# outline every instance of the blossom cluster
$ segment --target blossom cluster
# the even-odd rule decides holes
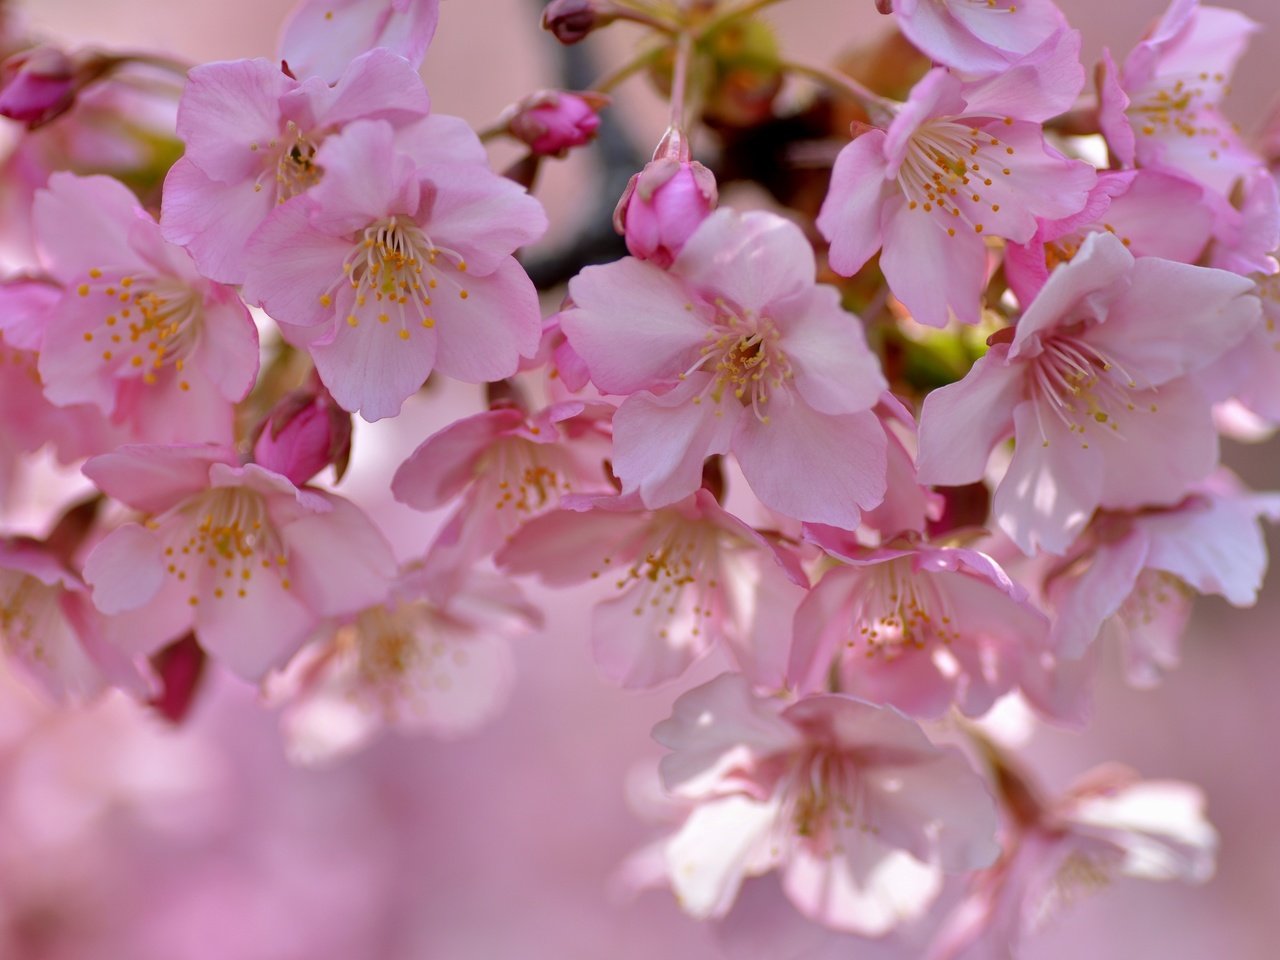
[[[776,872],[781,897],[810,923],[930,960],[1012,956],[1047,908],[1116,874],[1200,882],[1212,873],[1216,842],[1200,788],[1104,764],[1057,797],[1037,783],[997,718],[1011,711],[1071,729],[1089,723],[1093,685],[1115,646],[1130,684],[1149,687],[1174,667],[1196,595],[1252,605],[1267,567],[1263,521],[1280,519],[1280,494],[1252,492],[1220,463],[1220,438],[1263,434],[1280,421],[1280,199],[1265,142],[1251,142],[1222,112],[1230,75],[1257,25],[1232,9],[1174,0],[1133,50],[1085,70],[1079,33],[1052,0],[881,0],[903,50],[901,75],[801,65],[783,58],[755,0],[552,0],[542,25],[567,44],[624,21],[645,31],[649,47],[593,90],[528,92],[485,130],[436,111],[418,72],[436,33],[439,0],[302,0],[284,26],[277,57],[177,66],[157,57],[23,47],[4,64],[0,113],[25,126],[3,182],[11,265],[0,287],[0,498],[0,637],[10,666],[68,712],[120,692],[180,724],[214,669],[256,686],[294,762],[335,763],[391,730],[450,739],[477,731],[501,710],[516,683],[510,641],[541,630],[551,587],[591,605],[589,647],[601,677],[622,690],[670,690],[670,716],[654,726],[665,803],[653,843],[620,870],[625,887],[667,886],[692,917],[722,921],[753,878]],[[670,103],[669,126],[616,205],[617,247],[572,263],[566,287],[534,282],[523,258],[549,228],[535,174],[603,133],[613,86],[644,73]],[[799,108],[777,94],[797,80],[838,124],[822,189],[734,195],[725,176],[735,138]],[[340,490],[373,424],[437,402],[442,380],[468,385],[470,412],[393,454],[380,488],[406,508],[440,515],[435,538],[403,552],[371,502]],[[88,482],[33,524],[19,525],[32,456],[43,449]],[[132,74],[179,71],[178,100],[148,104],[157,133],[138,134]],[[516,144],[523,160],[498,173],[488,143]],[[162,137],[173,149],[158,159],[138,144]],[[129,156],[113,170],[82,158]]]

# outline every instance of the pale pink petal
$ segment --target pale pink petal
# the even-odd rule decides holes
[[[541,315],[536,289],[521,265],[513,258],[508,257],[486,276],[467,276],[457,294],[442,287],[431,308],[436,325],[437,340],[435,366],[443,374],[465,382],[480,383],[505,379],[517,371],[521,358],[533,357],[540,341]]]
[[[616,513],[599,510],[578,511],[561,508],[530,520],[496,556],[497,565],[513,574],[535,574],[547,586],[560,587],[581,582],[594,576],[607,577],[619,570],[624,573],[644,541],[644,532],[650,521],[644,513]]]
[[[574,350],[585,362],[597,387],[606,392],[625,395],[673,380],[691,366],[710,326],[710,310],[702,302],[695,302],[674,276],[644,261],[626,258],[611,264],[584,268],[568,285],[575,308],[561,314],[561,327]]]
[[[842,309],[839,291],[829,286],[819,286],[804,294],[776,303],[770,311],[782,334],[779,345],[793,369],[795,387],[808,405],[819,412],[833,414],[858,413],[872,408],[887,387],[875,355],[868,350],[860,319]]]
[[[431,630],[425,630],[419,635],[420,655],[413,663],[404,694],[396,703],[394,725],[403,729],[428,731],[436,737],[453,739],[473,732],[496,716],[508,700],[516,678],[515,662],[509,641],[504,637],[448,628],[440,622]]]
[[[210,291],[205,302],[200,345],[193,360],[227,400],[238,402],[246,397],[256,382],[259,365],[259,340],[256,326],[240,298],[230,288],[218,287]]]
[[[953,319],[965,324],[979,321],[981,296],[986,284],[987,250],[981,236],[959,218],[955,228],[944,227],[938,219],[921,209],[911,210],[905,197],[897,196],[890,200],[883,213],[884,248],[880,258],[880,266],[891,289],[918,323],[941,328]]]
[[[200,644],[221,663],[246,680],[259,681],[269,670],[282,666],[301,646],[318,621],[318,612],[310,609],[290,590],[284,588],[281,579],[269,572],[264,571],[259,575],[242,582],[237,590],[217,596],[211,578],[200,593],[201,598],[195,609],[195,631]]]
[[[1104,48],[1101,62],[1097,70],[1097,77],[1099,104],[1099,127],[1106,140],[1111,155],[1121,168],[1131,168],[1135,163],[1136,140],[1132,126],[1127,115],[1130,100],[1122,85],[1120,72],[1113,59],[1109,49]]]
[[[108,615],[144,607],[158,594],[165,580],[161,538],[142,525],[131,523],[117,528],[92,550],[86,559],[84,569],[85,582],[92,588],[94,605]]]
[[[706,395],[711,375],[698,372],[667,393],[657,396],[647,392],[633,394],[619,407],[613,421],[615,447],[612,467],[627,491],[638,491],[647,506],[660,507],[680,500],[702,486],[702,464],[709,455],[728,452],[736,421],[744,417],[732,396],[723,404],[716,404]]]
[[[502,437],[519,428],[524,422],[524,417],[518,410],[499,408],[456,421],[423,442],[396,471],[391,486],[394,499],[418,510],[429,511],[444,505],[462,492],[465,487],[476,479],[476,462]]]
[[[72,285],[95,268],[110,273],[132,273],[148,267],[134,251],[130,242],[130,231],[137,220],[148,218],[135,197],[121,182],[105,176],[79,177],[64,171],[50,175],[47,188],[36,192],[32,214],[36,239],[48,272],[63,284]]]
[[[326,306],[322,298],[333,295],[334,288],[350,288],[342,267],[353,246],[353,242],[324,234],[312,227],[307,217],[314,201],[302,195],[276,208],[254,235],[247,250],[248,265],[242,293],[247,302],[261,305],[276,321],[303,326],[315,326],[335,316],[333,306]]]
[[[596,664],[607,679],[627,689],[648,689],[680,676],[710,648],[713,637],[704,621],[689,609],[702,601],[700,593],[684,588],[670,604],[664,596],[654,596],[655,603],[650,602],[650,591],[644,589],[645,579],[618,595],[598,603],[592,612],[591,631],[592,649]]]
[[[831,245],[827,255],[831,268],[841,275],[852,276],[872,257],[882,242],[881,215],[889,190],[886,180],[885,132],[873,129],[860,136],[840,152],[832,172],[831,186],[816,221],[818,229]]]
[[[919,482],[928,485],[958,485],[975,482],[982,478],[992,449],[1013,432],[1013,411],[1024,395],[1024,371],[1007,361],[1007,347],[996,345],[975,363],[963,379],[930,392],[925,398],[920,419],[919,449],[916,468]]]
[[[113,421],[126,425],[131,439],[141,443],[163,444],[188,443],[199,441],[228,445],[234,442],[234,406],[205,374],[201,365],[190,364],[180,373],[171,368],[160,370],[154,385],[138,377],[118,380]]]
[[[382,47],[407,60],[413,68],[420,64],[435,31],[439,15],[439,0],[302,0],[284,27],[279,53],[298,77],[315,75],[330,83],[337,81],[352,60],[371,48]]]
[[[763,872],[770,866],[769,841],[778,812],[776,804],[759,802],[746,797],[732,796],[699,806],[690,814],[681,828],[667,843],[665,851],[666,863],[672,886],[684,910],[699,919],[719,918],[729,913],[744,877]]]
[[[484,146],[470,125],[460,118],[441,114],[432,115],[400,129],[397,134],[397,146],[412,157],[420,165],[451,163],[466,163],[488,167],[488,157]]]
[[[965,93],[968,114],[974,116],[1005,116],[1027,121],[1043,122],[1070,110],[1085,83],[1085,72],[1080,62],[1081,38],[1080,31],[1065,29],[1065,22],[1055,9],[1057,24],[1043,33],[1044,39],[1033,49],[1029,49],[1011,65],[1001,68],[986,81],[969,85]],[[975,10],[978,6],[961,1],[952,6],[973,12],[987,21],[995,20],[1013,23],[1028,9],[1021,3],[1017,3],[1015,15],[994,16]]]
[[[768,424],[750,413],[740,417],[731,446],[754,493],[765,505],[795,519],[853,529],[859,522],[861,510],[878,506],[885,497],[887,468],[886,437],[873,413],[830,415],[816,412],[797,398],[775,393],[768,405]]]
[[[395,149],[395,130],[388,121],[360,120],[348,124],[342,132],[325,140],[316,153],[315,161],[325,172],[319,183],[307,192],[314,202],[308,209],[308,221],[317,231],[334,236],[342,236],[362,230],[372,223],[394,214],[411,217],[417,212],[420,194],[413,160]]]
[[[1133,590],[1147,557],[1148,541],[1144,535],[1134,533],[1116,542],[1101,545],[1094,551],[1087,570],[1078,575],[1065,574],[1049,582],[1048,593],[1055,614],[1050,642],[1059,658],[1076,660],[1083,656],[1098,636],[1105,622],[1119,611],[1125,600]]]
[[[48,318],[38,362],[39,378],[43,382],[45,395],[54,405],[92,404],[104,413],[111,414],[116,407],[116,373],[126,358],[122,356],[114,363],[106,361],[100,335],[109,306],[105,306],[99,296],[81,297],[74,291],[66,291]],[[99,339],[92,341],[85,340],[86,334]]]
[[[51,313],[63,296],[63,290],[55,283],[38,280],[27,280],[18,278],[0,283],[0,333],[6,345],[17,350],[38,351],[42,344]]]
[[[235,463],[237,459],[234,449],[211,444],[174,444],[170,445],[129,445],[91,459],[83,466],[83,472],[102,492],[130,506],[148,513],[161,513],[186,497],[208,488],[211,465],[218,463]]]
[[[269,143],[280,136],[282,124],[278,100],[297,84],[282,72],[278,63],[259,58],[206,64],[191,69],[178,111],[177,132],[185,143],[187,159],[212,179],[226,183],[254,179],[265,169],[264,156]]]
[[[541,237],[547,229],[547,218],[541,204],[514,182],[479,165],[457,161],[425,165],[419,160],[418,176],[436,189],[427,218],[427,231],[435,243],[461,254],[470,273],[484,275],[499,267],[511,253]]]
[[[709,297],[720,295],[732,300],[739,309],[761,312],[775,302],[805,291],[813,285],[816,270],[813,249],[798,226],[776,215],[761,211],[742,213],[723,207],[707,217],[686,243],[672,266],[672,271]]]
[[[1125,679],[1130,685],[1140,689],[1149,689],[1159,684],[1164,676],[1178,667],[1180,662],[1180,642],[1191,616],[1194,599],[1166,576],[1154,570],[1147,570],[1140,576],[1136,588],[1120,611],[1119,619],[1124,626],[1120,629]]]
[[[1037,412],[1035,400],[1022,402],[1014,410],[1016,445],[1010,465],[995,494],[993,509],[999,525],[1026,554],[1033,555],[1038,548],[1054,554],[1062,554],[1088,522],[1101,498],[1105,457],[1098,443],[1084,444],[1051,409]]]
[[[389,544],[372,522],[358,507],[341,498],[330,495],[325,497],[331,508],[328,512],[314,514],[288,524],[281,532],[289,557],[289,569],[298,596],[319,615],[330,616],[349,614],[381,601],[386,595],[396,571],[396,564]]]
[[[325,90],[330,95],[314,105],[317,127],[340,126],[361,119],[386,120],[398,125],[426,117],[430,109],[430,99],[417,70],[401,56],[379,46],[352,60],[334,86]]]
[[[1159,171],[1142,170],[1137,172],[1128,190],[1113,199],[1104,219],[1107,228],[1113,230],[1137,257],[1155,257],[1186,263],[1196,263],[1208,241],[1213,215],[1204,201],[1204,190],[1194,182]]]

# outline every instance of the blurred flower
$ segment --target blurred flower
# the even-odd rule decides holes
[[[76,65],[70,57],[60,50],[50,47],[37,47],[11,56],[0,65],[0,115],[22,122],[33,128],[40,126],[63,114],[73,103],[77,88]]]
[[[337,82],[352,61],[375,48],[382,48],[404,60],[415,70],[422,62],[435,32],[439,16],[439,0],[300,0],[285,25],[279,47],[279,59],[283,60],[292,74],[300,79],[316,75],[326,83]]]
[[[265,468],[286,477],[297,486],[305,484],[326,467],[333,465],[336,480],[341,480],[350,458],[352,427],[350,414],[338,407],[322,385],[293,392],[281,400],[259,427],[259,433],[253,449],[254,461]]]
[[[609,103],[608,98],[591,92],[579,93],[560,91],[544,91],[530,95],[514,107],[514,114],[508,122],[508,129],[512,135],[526,144],[534,154],[542,156],[563,156],[572,148],[584,145],[594,139],[600,124],[599,111]]]

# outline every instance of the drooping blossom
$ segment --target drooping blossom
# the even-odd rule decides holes
[[[1027,244],[1007,244],[1004,257],[1005,276],[1022,305],[1030,304],[1056,265],[1071,259],[1089,233],[1108,231],[1120,237],[1129,252],[1138,257],[1157,257],[1184,263],[1196,263],[1211,238],[1216,217],[1201,186],[1183,176],[1151,170],[1102,171],[1086,208],[1074,216],[1055,221],[1041,220],[1034,236]]]
[[[574,307],[560,315],[561,326],[600,390],[627,397],[614,416],[614,469],[627,491],[637,491],[649,508],[666,507],[699,488],[706,456],[733,451],[753,491],[765,505],[793,518],[853,528],[861,510],[875,508],[885,496],[885,435],[871,410],[886,387],[877,362],[866,346],[859,320],[842,309],[836,289],[815,284],[813,250],[797,226],[773,214],[723,209],[711,215],[690,238],[669,270],[632,258],[583,270],[569,285]]]
[[[475,563],[504,545],[525,521],[559,505],[564,494],[602,492],[609,488],[603,464],[608,451],[607,436],[601,429],[602,406],[565,401],[531,416],[513,407],[501,407],[457,421],[423,442],[397,470],[390,488],[398,501],[425,512],[459,501],[432,545],[425,562],[428,594],[439,602],[454,594]]]
[[[1021,776],[1003,765],[996,771],[1008,814],[1002,859],[970,880],[966,896],[952,912],[926,955],[927,960],[989,960],[1018,956],[1022,940],[1060,908],[1110,883],[1116,876],[1203,883],[1213,875],[1218,835],[1205,817],[1205,799],[1199,788],[1179,780],[1141,780],[1135,772],[1115,764],[1091,770],[1057,800],[1045,803]]]
[[[59,406],[91,404],[127,428],[132,439],[157,442],[196,441],[229,442],[232,438],[232,405],[246,396],[256,380],[259,360],[257,328],[234,290],[204,279],[184,250],[166,243],[157,224],[124,185],[108,177],[80,177],[58,172],[35,198],[34,223],[43,262],[50,276],[62,285],[61,297],[51,307],[39,349],[38,367],[47,398]]]
[[[1066,30],[1066,19],[1051,0],[947,0],[892,0],[892,14],[900,30],[913,44],[939,64],[973,75],[987,75],[999,73],[1055,35]]]
[[[1088,235],[1075,257],[1055,270],[1005,342],[996,342],[963,380],[929,393],[922,411],[918,472],[922,483],[956,485],[981,479],[991,449],[1012,434],[1016,438],[1013,458],[995,493],[994,512],[999,525],[1025,551],[1065,552],[1097,508],[1128,509],[1176,503],[1217,465],[1218,443],[1208,399],[1190,376],[1240,341],[1256,322],[1261,308],[1249,280],[1230,273],[1153,258],[1133,258],[1119,238],[1106,232]]]
[[[1026,80],[1015,72],[984,82],[967,84],[945,70],[936,69],[917,84],[887,130],[872,129],[858,136],[837,158],[829,192],[816,223],[830,244],[829,261],[835,272],[851,277],[880,249],[880,267],[892,292],[920,323],[941,327],[951,319],[976,324],[988,275],[985,237],[999,237],[1025,244],[1037,233],[1037,218],[1059,220],[1083,210],[1097,175],[1089,164],[1066,158],[1046,143],[1038,121],[1057,112],[1061,104],[1028,96]],[[1072,83],[1054,87],[1074,98]],[[1073,35],[1071,51],[1078,51],[1079,37]]]
[[[839,930],[877,936],[926,910],[939,889],[942,872],[964,872],[990,865],[998,854],[995,806],[983,783],[956,748],[936,748],[915,724],[893,710],[841,695],[814,695],[788,706],[753,696],[744,677],[726,673],[678,698],[671,718],[654,727],[654,738],[673,751],[661,760],[662,779],[670,792],[697,805],[665,849],[670,882],[686,912],[703,919],[727,914],[745,877],[781,870],[785,893],[801,914]]]
[[[137,675],[124,657],[105,642],[102,615],[93,607],[86,587],[54,554],[37,541],[22,539],[0,540],[0,643],[6,656],[56,700],[83,703],[111,685],[128,685],[140,690]]]
[[[112,617],[108,638],[127,654],[149,654],[192,628],[201,646],[244,678],[256,680],[291,656],[323,618],[353,613],[383,598],[395,568],[389,545],[359,508],[337,495],[292,485],[287,479],[252,463],[241,467],[230,449],[209,445],[136,446],[91,458],[83,471],[103,492],[146,515],[142,522],[127,522],[110,533],[85,559],[84,574],[98,609]]]
[[[187,147],[166,178],[161,219],[164,236],[171,242],[187,248],[205,276],[227,283],[243,283],[249,266],[247,244],[256,227],[280,204],[314,186],[326,172],[315,154],[325,139],[357,120],[384,120],[399,128],[426,118],[431,103],[417,73],[404,59],[380,48],[343,65],[342,75],[333,86],[318,78],[295,79],[282,72],[279,64],[262,59],[210,63],[193,69],[179,105],[177,131]],[[431,123],[440,129],[461,122],[436,117]],[[483,160],[483,154],[458,155],[457,160]],[[450,136],[451,130],[439,129],[438,136]]]
[[[520,357],[536,353],[542,328],[535,287],[511,253],[541,235],[547,224],[541,206],[521,188],[469,158],[484,152],[475,134],[434,117],[399,133],[386,121],[358,121],[324,142],[314,158],[326,175],[312,190],[277,208],[258,231],[250,247],[245,296],[285,326],[285,335],[309,350],[322,381],[342,407],[372,420],[393,416],[434,370],[467,382],[496,381],[515,373]]]
[[[836,677],[840,691],[877,703],[888,703],[911,715],[937,719],[953,704],[968,717],[982,716],[1001,696],[1020,685],[1025,664],[1038,657],[1048,642],[1049,620],[1033,606],[1027,593],[991,557],[972,549],[891,543],[881,548],[840,554],[841,565],[828,568],[797,610],[788,679],[801,692],[825,690],[829,677]]]
[[[280,721],[287,751],[295,762],[314,764],[330,761],[360,748],[386,728],[450,739],[471,733],[491,719],[505,703],[516,675],[509,640],[541,624],[541,613],[526,601],[514,584],[496,575],[471,572],[445,603],[429,600],[431,575],[421,567],[406,568],[384,601],[366,608],[340,626],[311,652],[303,654],[281,686],[287,701]]]
[[[1240,177],[1262,166],[1262,159],[1247,146],[1233,124],[1221,113],[1221,105],[1236,64],[1258,25],[1237,10],[1200,5],[1199,0],[1173,0],[1148,37],[1132,50],[1120,71],[1107,52],[1099,76],[1100,124],[1113,156],[1125,167],[1171,168],[1182,172],[1225,197]]]
[[[381,48],[405,60],[415,71],[422,62],[435,32],[439,17],[439,0],[300,0],[285,25],[279,47],[279,57],[299,79],[316,76],[326,83],[337,83],[351,62],[367,52]]]
[[[1131,684],[1148,687],[1179,662],[1179,641],[1191,613],[1191,602],[1196,594],[1217,594],[1240,608],[1255,603],[1268,562],[1260,519],[1280,520],[1280,495],[1252,494],[1225,472],[1215,476],[1175,507],[1128,514],[1100,514],[1076,547],[1048,577],[1044,590],[1055,614],[1051,645],[1059,658],[1079,659],[1104,631],[1117,635],[1123,646],[1125,671]]]
[[[613,586],[613,594],[593,607],[591,637],[596,662],[605,676],[627,688],[647,688],[674,679],[714,648],[720,647],[756,686],[774,690],[783,687],[790,619],[809,582],[794,553],[772,542],[719,506],[711,492],[700,488],[695,494],[660,510],[647,510],[637,496],[564,498],[563,507],[530,521],[496,557],[500,567],[513,574],[534,574],[551,587],[598,579]]]

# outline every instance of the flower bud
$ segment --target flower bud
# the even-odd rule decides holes
[[[884,15],[890,15],[893,11],[893,0],[876,0],[876,5],[878,12]]]
[[[529,97],[517,104],[514,115],[508,125],[509,133],[528,145],[533,153],[540,156],[562,156],[572,148],[584,145],[594,139],[600,124],[599,112],[608,102],[608,98],[592,93],[573,93],[558,91],[543,91]]]
[[[632,178],[617,207],[614,217],[615,228],[624,236],[629,253],[640,259],[650,260],[664,269],[672,263],[686,241],[715,207],[717,196],[716,182],[710,170],[698,162],[665,157],[650,162],[643,171]]]
[[[74,101],[77,86],[75,63],[62,51],[49,47],[37,47],[16,53],[0,64],[0,115],[26,124],[32,128],[45,124],[68,110]]]
[[[339,407],[322,387],[318,390],[303,389],[284,398],[262,424],[253,451],[254,462],[284,476],[297,486],[302,486],[327,466],[334,465],[338,480],[344,472],[349,458],[352,431],[350,414]]]
[[[552,0],[544,10],[542,22],[543,28],[553,33],[560,42],[567,45],[577,43],[586,37],[590,32],[611,22],[617,18],[615,14],[606,10],[605,5],[597,0]]]

